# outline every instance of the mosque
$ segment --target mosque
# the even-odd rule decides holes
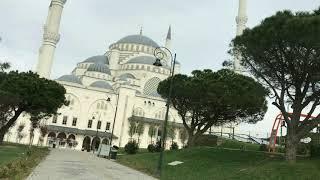
[[[164,51],[164,58],[161,66],[154,66],[155,61],[154,52],[157,48],[163,46],[170,50],[172,37],[170,26],[163,45],[144,35],[142,31],[137,34],[124,37],[110,45],[105,53],[90,57],[78,63],[71,73],[60,77],[56,81],[63,85],[67,92],[66,97],[70,104],[59,109],[59,115],[53,117],[42,122],[48,128],[48,133],[41,137],[41,131],[36,129],[32,143],[47,146],[56,146],[60,148],[67,148],[89,151],[98,147],[100,143],[110,144],[122,147],[130,140],[136,140],[141,148],[146,148],[149,144],[154,143],[161,137],[162,125],[165,118],[166,102],[157,92],[157,87],[159,83],[170,76],[172,59],[169,53]],[[36,72],[42,77],[50,78],[55,49],[60,39],[59,28],[63,10],[66,0],[52,0],[49,7],[48,17],[44,27],[43,42],[39,52],[39,58]],[[5,137],[6,141],[25,143],[31,142],[28,134],[30,123],[27,116],[20,118],[16,124]],[[167,144],[174,140],[181,148],[185,142],[181,142],[180,133],[183,129],[182,121],[175,109],[170,108],[168,121],[175,130],[175,137],[171,139],[167,138]],[[237,35],[242,34],[247,18],[245,11],[246,0],[239,0],[239,14],[237,18]],[[23,132],[27,135],[19,140],[18,130],[21,124],[26,124]],[[143,123],[143,131],[138,132],[136,127],[133,133],[129,133],[130,126],[137,126]],[[181,64],[177,62],[174,69],[176,74],[180,72]],[[151,134],[149,127],[155,127]],[[236,68],[239,63],[235,63]]]

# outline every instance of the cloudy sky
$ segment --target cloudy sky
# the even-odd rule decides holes
[[[220,68],[223,61],[231,58],[228,54],[229,44],[235,33],[236,29],[235,18],[237,14],[238,0],[164,0],[160,1],[152,0],[138,0],[134,1],[128,0],[115,1],[105,0],[67,0],[63,13],[60,32],[61,39],[57,47],[52,73],[52,78],[56,78],[62,75],[70,73],[77,63],[91,56],[105,53],[109,45],[127,35],[138,34],[140,27],[143,26],[143,34],[153,39],[160,44],[163,44],[169,25],[173,27],[173,46],[179,60],[182,64],[182,73],[189,73],[195,69],[209,68],[216,70]],[[0,44],[0,61],[10,61],[15,69],[24,70],[35,69],[42,35],[42,27],[47,16],[48,6],[51,0],[0,0],[0,36],[2,40]],[[265,18],[280,10],[289,9],[295,11],[308,11],[313,10],[320,6],[320,0],[248,0],[248,27],[252,27],[258,24]],[[275,110],[270,108],[265,120],[254,126],[245,126],[244,131],[251,131],[251,134],[267,133],[272,125],[271,119],[274,115]]]

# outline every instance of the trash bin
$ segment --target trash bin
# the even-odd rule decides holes
[[[116,146],[114,146],[111,148],[110,155],[110,159],[114,159],[115,161],[117,154],[119,148]]]
[[[53,148],[57,147],[56,146],[56,144],[53,144]]]

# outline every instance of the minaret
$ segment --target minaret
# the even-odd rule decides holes
[[[246,24],[248,20],[247,13],[247,0],[239,0],[239,3],[238,16],[236,17],[237,29],[236,35],[238,36],[242,35],[245,28],[246,28]],[[240,63],[241,59],[237,54],[234,61],[234,70],[237,72],[241,72],[242,70]]]
[[[169,28],[166,39],[165,46],[167,48],[171,50],[171,26],[169,26]]]
[[[49,7],[48,17],[47,18],[46,23],[44,26],[44,30],[42,46],[40,48],[39,53],[39,57],[36,72],[42,77],[46,78],[50,78],[51,70],[56,46],[60,39],[60,35],[59,32],[61,17],[64,5],[66,2],[66,0],[52,0]]]

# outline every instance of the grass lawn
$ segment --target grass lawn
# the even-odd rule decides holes
[[[48,148],[44,148],[34,147],[29,148],[28,146],[13,144],[5,144],[0,146],[0,179],[23,179],[28,176],[36,165],[47,155],[49,151]]]
[[[27,148],[26,146],[20,145],[2,145],[4,146],[0,146],[0,166],[1,166],[6,163],[14,160],[24,156],[26,152]]]
[[[191,149],[185,149],[177,151],[167,151],[165,154],[165,166],[163,172],[163,179],[170,180],[196,180],[220,180],[224,179],[245,180],[260,180],[258,179],[269,180],[316,180],[320,180],[320,159],[299,159],[295,165],[290,165],[285,162],[281,156],[270,157],[270,155],[260,152],[234,150],[230,150],[219,148],[195,148]],[[159,155],[158,153],[142,153],[142,154],[118,156],[118,162],[125,165],[144,172],[151,175],[156,176],[156,171],[155,171]],[[169,166],[167,163],[178,160],[184,162],[183,164],[175,166]]]

